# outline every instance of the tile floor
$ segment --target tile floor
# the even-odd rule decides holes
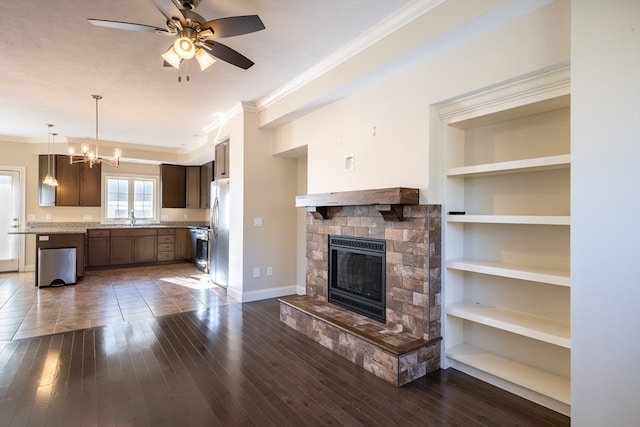
[[[0,273],[0,342],[127,322],[234,303],[239,302],[227,297],[226,290],[208,282],[205,275],[191,264],[186,263],[147,267],[136,267],[85,272],[85,276],[73,286],[38,288],[34,285],[34,273]]]

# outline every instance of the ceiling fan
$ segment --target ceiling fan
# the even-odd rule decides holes
[[[165,66],[172,66],[180,70],[180,63],[184,60],[195,57],[203,71],[215,62],[214,57],[246,70],[254,65],[253,61],[231,48],[217,41],[216,39],[241,35],[266,29],[263,23],[257,15],[236,16],[206,21],[202,16],[192,11],[199,5],[200,0],[153,0],[156,7],[167,19],[166,28],[161,28],[142,24],[96,19],[87,19],[92,25],[126,30],[157,33],[176,37],[175,41],[162,56],[165,61]]]

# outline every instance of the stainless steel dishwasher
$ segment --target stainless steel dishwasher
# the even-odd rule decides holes
[[[76,263],[77,249],[73,247],[71,248],[40,248],[38,251],[38,287],[57,286],[61,286],[71,284],[75,284],[77,280]]]

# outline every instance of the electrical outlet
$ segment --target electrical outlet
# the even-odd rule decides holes
[[[50,214],[46,214],[45,216],[45,220],[47,221],[51,221],[52,217],[52,215]]]
[[[267,274],[268,276],[272,276],[273,274],[273,272],[272,267],[267,267]]]
[[[253,278],[259,278],[261,274],[260,267],[254,267],[253,272]]]
[[[263,218],[261,217],[255,217],[254,220],[254,226],[257,227],[262,227],[263,225]]]
[[[83,214],[82,218],[84,219],[82,220],[91,220],[93,219],[93,215],[91,214]]]
[[[30,221],[35,221],[36,219],[36,215],[34,214],[28,214],[27,218],[29,222]]]

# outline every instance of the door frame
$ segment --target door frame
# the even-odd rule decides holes
[[[19,176],[19,192],[20,194],[18,222],[21,228],[26,226],[25,220],[26,200],[26,167],[22,166],[17,166],[1,165],[0,163],[0,170],[18,172]],[[18,235],[18,272],[25,272],[25,235]]]

